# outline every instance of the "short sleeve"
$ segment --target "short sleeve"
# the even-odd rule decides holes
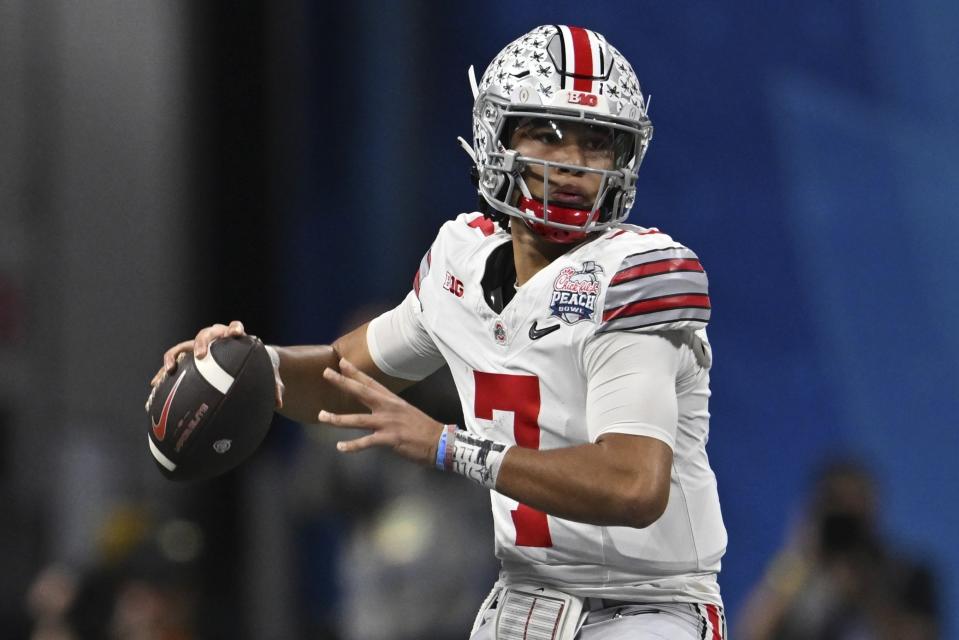
[[[711,311],[707,277],[702,265],[694,252],[683,246],[679,245],[637,252],[625,257],[610,279],[601,321],[596,331],[602,333],[625,330],[636,331],[660,331],[685,328],[696,330],[705,327],[709,322]]]
[[[682,332],[649,333],[613,332],[594,337],[586,346],[584,353],[584,366],[587,382],[586,416],[588,433],[591,443],[605,433],[621,433],[653,437],[674,448],[678,421],[678,407],[676,381],[681,362]]]
[[[379,369],[388,375],[406,380],[419,381],[433,373],[444,364],[444,359],[422,322],[422,310],[415,292],[411,291],[401,304],[377,317],[370,323],[367,333],[367,344],[373,360]]]

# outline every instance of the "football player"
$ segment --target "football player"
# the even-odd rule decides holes
[[[337,444],[344,453],[384,446],[417,463],[466,476],[490,490],[501,576],[478,614],[472,639],[545,638],[725,638],[725,621],[717,578],[726,543],[715,478],[707,458],[710,349],[704,329],[711,315],[706,275],[695,253],[659,230],[624,224],[635,198],[638,170],[652,136],[647,102],[630,63],[598,33],[575,26],[540,26],[505,47],[478,81],[469,70],[474,97],[472,145],[460,140],[472,158],[482,208],[445,223],[419,265],[412,290],[397,307],[327,346],[269,347],[277,375],[277,410],[294,420],[369,430],[366,435]],[[442,425],[395,395],[445,364],[450,366],[466,416],[464,425]],[[188,349],[201,358],[216,338],[244,333],[241,322],[210,326],[167,352],[156,383]]]

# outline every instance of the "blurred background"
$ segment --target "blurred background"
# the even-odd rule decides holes
[[[643,167],[632,222],[663,229],[698,252],[710,274],[714,352],[711,455],[730,539],[720,578],[730,626],[747,637],[782,576],[782,559],[805,547],[848,548],[870,540],[870,558],[896,557],[911,571],[898,595],[928,624],[911,637],[959,638],[959,498],[959,340],[948,319],[959,312],[959,73],[959,4],[952,1],[612,2],[353,2],[178,0],[0,0],[0,635],[4,638],[463,638],[495,575],[488,504],[481,490],[373,453],[349,459],[336,455],[330,435],[279,420],[252,462],[212,483],[185,487],[162,480],[147,451],[143,405],[163,350],[211,323],[240,318],[249,331],[277,344],[324,343],[401,299],[439,224],[476,204],[467,162],[454,137],[470,133],[469,64],[481,70],[506,43],[540,23],[569,23],[599,30],[631,60],[651,101],[655,137]],[[823,512],[822,469],[836,459],[852,460],[871,482],[838,530]],[[457,414],[446,381],[438,378],[416,392],[437,418]]]

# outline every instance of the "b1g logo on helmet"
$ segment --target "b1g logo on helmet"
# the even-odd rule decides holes
[[[597,95],[590,93],[571,91],[568,94],[568,103],[584,106],[594,107],[598,105],[599,99]]]
[[[595,309],[596,300],[601,290],[601,285],[597,274],[603,273],[603,269],[592,261],[588,261],[583,263],[582,270],[577,270],[572,267],[565,267],[556,278],[550,304],[551,315],[559,318],[570,325],[585,320],[592,320]]]

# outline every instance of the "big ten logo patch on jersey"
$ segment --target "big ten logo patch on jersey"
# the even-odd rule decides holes
[[[463,297],[464,293],[464,283],[448,271],[446,271],[443,288],[458,297]]]
[[[551,315],[559,318],[570,325],[585,320],[592,320],[595,310],[596,300],[601,290],[601,285],[597,274],[603,274],[603,268],[591,261],[585,261],[580,270],[570,267],[564,267],[554,282],[550,305]]]

